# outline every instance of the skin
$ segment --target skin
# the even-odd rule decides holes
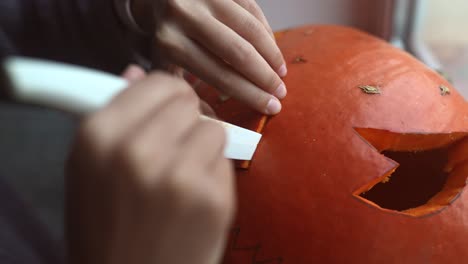
[[[280,50],[276,44],[270,27],[262,11],[254,0],[171,0],[165,1],[143,0],[134,0],[132,8],[138,23],[153,36],[161,54],[165,55],[167,60],[193,73],[225,94],[236,98],[257,111],[272,115],[279,113],[282,105],[278,99],[282,99],[288,94],[282,79],[287,73],[284,59]],[[165,15],[153,15],[161,10],[165,10]]]
[[[147,76],[147,74],[144,70],[144,69],[137,65],[133,64],[131,64],[126,68],[122,74],[122,77],[128,81],[132,83],[143,79],[143,78]],[[217,116],[215,112],[210,105],[206,102],[202,100],[199,101],[200,105],[200,111],[203,115],[208,116],[213,118],[217,118]],[[177,73],[176,71],[173,75],[181,78],[185,78],[182,72]],[[190,84],[195,90],[197,85],[196,83],[194,84]]]
[[[202,264],[219,263],[225,244],[226,236],[235,209],[233,171],[231,162],[223,157],[225,138],[224,129],[214,122],[201,120],[199,116],[200,102],[192,88],[183,80],[163,73],[153,73],[145,77],[141,70],[132,66],[123,75],[133,82],[130,87],[117,96],[106,108],[85,118],[80,126],[67,168],[67,235],[69,243],[69,254],[72,263],[160,263],[183,264],[187,263]]]
[[[234,181],[232,163],[223,157],[225,138],[224,129],[214,122],[199,120],[200,112],[210,115],[215,114],[206,103],[200,101],[192,88],[181,77],[179,66],[216,87],[224,94],[235,98],[261,113],[273,115],[281,111],[280,99],[286,96],[287,91],[282,79],[287,72],[284,60],[265,17],[254,0],[170,0],[166,1],[146,0],[132,0],[132,10],[138,23],[153,36],[157,47],[175,67],[178,77],[156,72],[147,76],[141,68],[131,65],[122,75],[132,84],[103,109],[85,118],[81,123],[67,166],[67,235],[69,259],[73,263],[110,264],[129,263],[214,264],[220,262],[235,209]],[[154,14],[161,10],[166,11],[163,17]]]

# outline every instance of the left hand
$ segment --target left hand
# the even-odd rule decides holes
[[[165,9],[165,14],[159,22],[159,27],[153,33],[160,50],[170,62],[183,67],[211,85],[219,89],[223,94],[234,97],[260,112],[271,115],[276,114],[281,110],[281,104],[279,100],[285,97],[287,92],[284,84],[280,77],[286,76],[287,71],[285,62],[280,50],[276,44],[270,27],[262,11],[254,0],[167,0],[166,7],[158,6],[158,0],[133,0],[133,8],[135,16],[140,25],[148,30],[152,28],[155,10]]]

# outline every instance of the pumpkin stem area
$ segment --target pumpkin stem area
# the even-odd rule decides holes
[[[435,213],[452,203],[459,195],[465,186],[468,176],[468,133],[436,134],[400,134],[372,129],[356,129],[359,133],[373,145],[386,157],[399,164],[396,168],[356,191],[354,195],[367,203],[379,208],[417,217]]]

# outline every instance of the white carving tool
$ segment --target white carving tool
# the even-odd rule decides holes
[[[17,57],[10,57],[3,62],[11,84],[7,92],[9,99],[22,103],[33,104],[57,109],[80,115],[96,111],[109,103],[113,97],[127,87],[127,81],[114,75],[85,68],[60,63]],[[224,122],[201,115],[201,118],[222,124],[226,131],[227,137],[227,142],[224,154],[226,158],[241,160],[251,160],[261,138],[261,134]]]

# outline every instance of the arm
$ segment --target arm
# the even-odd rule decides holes
[[[129,41],[133,35],[120,22],[114,11],[112,0],[1,0],[0,5],[0,24],[9,41],[15,49],[16,54],[38,57],[68,62],[97,68],[113,72],[119,72],[128,64],[134,60],[134,42]]]

